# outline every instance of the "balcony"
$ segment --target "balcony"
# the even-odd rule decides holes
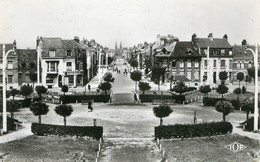
[[[51,69],[49,70],[48,68],[47,73],[48,74],[58,74],[58,69]]]

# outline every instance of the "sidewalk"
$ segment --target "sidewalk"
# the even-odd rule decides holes
[[[260,141],[260,134],[259,132],[257,133],[250,132],[244,131],[240,128],[236,128],[240,125],[239,124],[238,122],[232,122],[233,128],[233,134],[236,134],[247,137]]]
[[[31,123],[24,123],[22,124],[23,126],[24,127],[16,131],[0,136],[0,144],[7,143],[11,141],[13,141],[21,139],[27,137],[31,135],[33,135],[33,133],[31,131]]]

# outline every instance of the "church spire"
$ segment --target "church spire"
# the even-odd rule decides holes
[[[117,42],[115,42],[115,51],[117,48]]]
[[[120,51],[122,48],[122,44],[120,40]]]

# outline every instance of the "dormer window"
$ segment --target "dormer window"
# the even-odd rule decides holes
[[[221,49],[221,54],[225,54],[225,49]]]
[[[218,53],[218,51],[214,50],[213,53],[213,55],[217,55]]]
[[[229,51],[229,55],[232,55],[232,51]]]
[[[187,48],[186,51],[187,54],[190,55],[191,55],[193,51],[189,48]]]
[[[71,50],[67,50],[67,56],[70,57],[72,56],[72,51]]]
[[[50,49],[49,52],[49,57],[55,57],[55,51],[56,53],[55,49]]]

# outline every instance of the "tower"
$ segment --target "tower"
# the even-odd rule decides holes
[[[117,50],[117,42],[115,42],[115,50]]]
[[[122,44],[120,40],[120,50],[122,50]]]

